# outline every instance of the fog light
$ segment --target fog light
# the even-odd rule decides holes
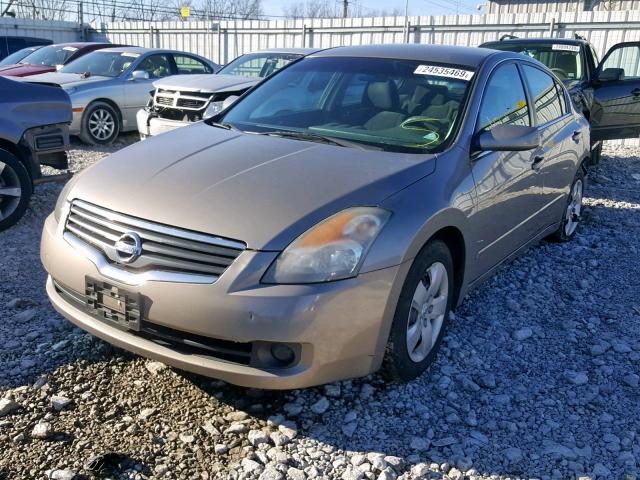
[[[275,344],[271,346],[271,353],[274,358],[278,361],[284,364],[290,363],[294,360],[295,354],[291,347],[287,345],[283,344]]]

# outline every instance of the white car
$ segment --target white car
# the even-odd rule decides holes
[[[213,116],[242,94],[265,78],[292,61],[318,51],[318,49],[304,48],[290,48],[268,50],[242,55],[223,67],[217,74],[181,75],[170,76],[153,82],[154,90],[147,106],[137,112],[137,125],[142,139],[172,130]]]

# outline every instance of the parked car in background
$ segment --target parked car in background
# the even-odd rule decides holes
[[[31,47],[27,47],[17,51],[9,55],[0,61],[0,66],[9,65],[13,65],[18,63],[27,56],[43,46],[33,46]]]
[[[581,213],[584,169],[589,153],[589,122],[573,107],[566,89],[543,64],[515,53],[475,48],[404,44],[327,49],[305,57],[263,81],[227,109],[212,118],[127,147],[80,174],[66,186],[44,228],[40,255],[48,273],[47,292],[55,308],[78,326],[116,345],[181,368],[242,385],[263,388],[298,388],[372,373],[384,362],[391,377],[407,380],[419,375],[433,362],[444,335],[451,309],[501,264],[548,234],[563,242],[574,236]]]
[[[40,74],[48,72],[54,72],[63,66],[91,52],[104,48],[112,47],[114,45],[107,43],[84,42],[80,43],[67,43],[51,45],[46,46],[35,51],[21,60],[17,63],[12,65],[4,65],[0,67],[0,76],[7,76],[22,77]]]
[[[71,133],[79,136],[84,142],[92,144],[108,144],[114,141],[120,132],[136,129],[136,112],[146,104],[154,80],[179,73],[213,72],[218,68],[217,64],[195,54],[177,51],[136,47],[120,47],[97,50],[67,65],[58,72],[30,77],[27,81],[61,86],[70,96],[73,108],[73,121],[71,125]]]
[[[521,53],[544,63],[568,88],[573,102],[578,110],[591,122],[592,162],[598,163],[602,148],[602,140],[640,137],[640,42],[626,42],[613,45],[600,63],[592,45],[582,37],[572,39],[544,38],[505,38],[500,41],[483,43],[481,47]]]
[[[34,186],[41,176],[40,165],[47,165],[57,169],[64,169],[68,168],[66,151],[69,145],[68,125],[71,120],[71,105],[67,94],[60,89],[17,82],[0,77],[0,145],[0,231],[12,226],[22,217],[27,208]]]
[[[18,36],[0,36],[0,61],[11,54],[27,47],[49,45],[53,43],[51,40],[42,38]]]
[[[265,78],[289,63],[318,50],[306,48],[291,48],[289,49],[273,49],[242,55],[225,66],[215,75],[194,75],[186,76],[180,75],[168,77],[154,82],[154,88],[147,106],[139,111],[137,117],[138,129],[142,138],[159,134],[211,116],[221,111],[226,99],[228,104]]]

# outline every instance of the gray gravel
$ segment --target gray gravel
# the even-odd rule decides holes
[[[271,392],[244,389],[180,372],[111,347],[71,326],[50,308],[43,288],[45,275],[38,258],[38,241],[44,218],[52,210],[61,185],[40,186],[25,219],[1,236],[0,279],[0,447],[0,478],[85,478],[93,474],[118,478],[243,478],[282,479],[329,478],[390,480],[395,478],[474,479],[538,478],[637,478],[640,459],[640,253],[640,179],[640,159],[637,149],[608,146],[602,164],[592,171],[583,224],[576,240],[568,244],[541,243],[507,267],[467,298],[456,314],[439,359],[429,373],[406,385],[388,384],[378,375],[301,391]],[[109,152],[77,146],[72,153],[72,170],[80,170]]]

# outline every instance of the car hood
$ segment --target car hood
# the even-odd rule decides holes
[[[179,75],[171,76],[155,81],[153,84],[155,88],[169,89],[171,90],[210,93],[241,90],[247,89],[256,84],[263,79],[236,75],[216,74],[196,74],[194,75]]]
[[[51,72],[49,73],[45,73],[31,77],[25,81],[33,83],[38,83],[71,87],[93,83],[110,79],[110,77],[98,76],[90,76],[84,79],[81,74],[71,73]]]
[[[0,66],[0,76],[12,76],[19,77],[30,76],[39,74],[47,72],[55,72],[55,67],[50,67],[41,65],[21,64],[10,65]]]
[[[228,131],[200,122],[138,143],[114,154],[83,172],[69,193],[69,199],[78,198],[115,211],[159,223],[244,241],[251,250],[282,250],[296,237],[323,219],[348,207],[380,204],[385,198],[435,170],[435,155],[402,154],[334,146],[309,142]]]

